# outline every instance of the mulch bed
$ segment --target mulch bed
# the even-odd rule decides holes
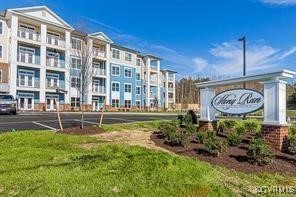
[[[150,139],[158,146],[166,149],[177,154],[182,155],[193,157],[210,163],[216,165],[239,171],[250,173],[254,173],[267,172],[284,174],[291,175],[296,175],[296,158],[291,155],[277,151],[274,151],[275,157],[272,164],[263,166],[259,166],[248,163],[247,151],[248,145],[248,139],[244,140],[241,145],[238,146],[228,147],[226,151],[218,156],[219,157],[214,157],[208,154],[204,149],[204,145],[198,143],[192,136],[191,141],[187,147],[175,146],[171,146],[165,139],[161,138],[159,134],[153,134]],[[227,140],[222,136],[218,137],[222,140]]]
[[[105,132],[103,129],[95,126],[84,126],[84,127],[82,130],[80,126],[77,126],[75,127],[66,128],[62,131],[61,131],[56,132],[62,134],[79,135],[92,135],[99,134]]]

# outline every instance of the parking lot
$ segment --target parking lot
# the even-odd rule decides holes
[[[59,129],[57,118],[57,114],[49,112],[27,112],[25,113],[19,113],[16,115],[0,115],[0,131],[23,130],[37,129],[46,130],[55,130]],[[166,119],[176,119],[176,114],[146,113],[105,113],[103,120],[103,124],[126,123],[130,122],[143,121],[155,120]],[[61,114],[61,118],[63,127],[67,128],[80,125],[81,113],[66,112]],[[95,113],[85,113],[85,125],[98,125],[100,117],[100,113]]]

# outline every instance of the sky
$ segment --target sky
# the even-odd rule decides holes
[[[0,0],[0,10],[22,7],[45,5],[74,27],[84,26],[88,33],[102,31],[118,44],[138,50],[144,54],[150,53],[163,58],[162,67],[172,69],[178,72],[178,77],[188,77],[207,76],[216,78],[242,75],[242,43],[237,39],[245,35],[247,39],[247,74],[257,73],[283,69],[296,70],[296,0],[165,0],[90,0],[12,0]]]

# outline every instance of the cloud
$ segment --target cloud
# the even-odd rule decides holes
[[[243,57],[241,46],[241,44],[233,41],[234,42],[224,42],[220,44],[216,44],[209,50],[210,56],[208,60],[201,57],[194,58],[198,70],[204,70],[203,66],[208,68],[205,70],[210,70],[214,71],[218,75],[236,75],[242,73]],[[247,73],[253,73],[268,69],[279,69],[284,66],[291,67],[293,66],[293,61],[288,61],[295,56],[296,52],[296,47],[284,50],[277,49],[265,44],[261,42],[255,42],[253,43],[248,43],[247,46],[246,58],[247,66]]]
[[[296,5],[296,0],[259,0],[260,2],[273,5],[288,6],[292,6]]]

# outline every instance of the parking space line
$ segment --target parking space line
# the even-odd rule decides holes
[[[134,122],[136,120],[131,120],[119,118],[109,118],[115,120],[120,120],[130,122]]]
[[[40,123],[33,121],[31,122],[33,123],[43,127],[47,128],[54,131],[58,130],[54,128]]]
[[[83,121],[86,123],[98,125],[98,123],[97,122],[93,122],[85,120]],[[74,119],[75,121],[80,122],[82,121],[78,119]]]

